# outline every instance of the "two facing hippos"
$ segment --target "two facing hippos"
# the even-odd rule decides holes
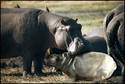
[[[122,5],[118,7],[111,12],[111,16],[110,13],[108,15],[107,13],[105,25],[106,31],[106,42],[108,49],[108,53],[109,55],[103,53],[97,52],[83,52],[83,54],[80,52],[82,52],[80,48],[83,46],[78,44],[80,43],[78,41],[77,43],[76,37],[73,42],[68,48],[69,49],[68,52],[63,52],[62,50],[62,53],[55,53],[58,51],[54,51],[53,48],[48,49],[47,54],[48,52],[48,54],[45,60],[47,64],[48,65],[53,66],[60,69],[68,75],[73,78],[77,81],[78,80],[85,80],[98,81],[106,79],[110,77],[116,69],[118,64],[116,64],[117,62],[117,60],[123,63],[124,65],[124,55],[125,57],[123,50],[124,52],[124,41],[123,43],[124,35],[124,5]],[[124,66],[121,67],[124,68]],[[84,46],[83,49],[84,51]]]
[[[52,48],[49,48],[47,52],[48,53],[45,59],[45,61],[47,65],[55,67],[61,70],[72,78],[74,78],[75,81],[82,80],[83,80],[100,81],[108,78],[112,75],[115,70],[116,70],[117,66],[115,62],[112,57],[106,54],[98,52],[82,51],[81,49],[80,49],[82,45],[78,43],[78,38],[75,38],[73,42],[69,47],[67,52],[62,51],[62,54],[61,51],[61,50],[58,49],[58,51]],[[57,53],[59,54],[56,53],[59,52],[61,53]],[[83,55],[82,53],[83,52]]]
[[[75,20],[71,18],[58,15],[52,13],[48,11],[44,11],[39,9],[27,8],[1,8],[1,58],[9,58],[13,57],[22,56],[23,58],[23,76],[32,75],[42,76],[43,74],[42,70],[43,68],[45,53],[48,48],[51,47],[62,48],[60,49],[66,50],[66,47],[65,42],[69,45],[70,41],[71,43],[71,38],[74,39],[72,38],[78,37],[82,39],[81,24],[79,24],[77,23],[77,19]],[[32,62],[34,62],[34,72],[32,72]],[[69,34],[68,36],[67,32],[70,33],[70,38],[69,39]],[[87,48],[87,44],[85,44],[86,46]]]

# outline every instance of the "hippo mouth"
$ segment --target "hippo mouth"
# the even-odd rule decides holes
[[[78,36],[72,37],[69,32],[65,31],[67,35],[69,40],[70,40],[68,43],[67,38],[64,38],[63,37],[67,51],[74,51],[76,49],[82,47],[80,46],[84,46],[83,38],[81,38]],[[65,35],[63,36],[65,37]]]
[[[49,67],[56,65],[54,64],[56,63],[51,60],[44,59],[45,64],[48,66],[51,66]]]
[[[69,52],[74,52],[79,51],[77,50],[81,48],[85,45],[84,44],[80,38],[79,37],[75,37],[73,41],[72,40],[67,49]]]

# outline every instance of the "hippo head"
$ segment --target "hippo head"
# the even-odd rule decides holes
[[[46,28],[47,26],[46,30],[48,28],[50,33],[51,33],[52,36],[53,34],[54,41],[54,45],[56,45],[56,48],[63,49],[63,50],[67,50],[67,48],[71,42],[72,42],[75,37],[79,37],[80,40],[83,40],[82,33],[81,31],[82,25],[77,23],[77,21],[78,19],[75,20],[71,18],[58,15],[52,13],[47,9],[48,11],[43,13],[43,11],[39,16],[39,24],[40,22],[43,26],[43,23]]]
[[[58,48],[63,49],[67,49],[69,45],[74,39],[74,38],[79,37],[79,39],[83,40],[81,39],[83,39],[82,35],[81,28],[82,27],[80,23],[79,25],[77,22],[77,18],[76,20],[64,18],[64,19],[61,20],[59,25],[56,27],[55,36],[55,40],[58,47]]]
[[[60,65],[64,58],[62,55],[62,53],[66,52],[62,50],[57,48],[48,48],[46,54],[46,56],[44,60],[46,65],[49,66],[58,67],[58,65]]]

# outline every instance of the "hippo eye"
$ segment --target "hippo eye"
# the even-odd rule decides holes
[[[47,55],[46,58],[50,58],[50,55]]]
[[[52,55],[47,55],[46,58],[49,59],[47,58],[52,58]]]
[[[49,56],[49,58],[53,56],[49,55],[48,58]]]
[[[57,57],[56,61],[58,62],[62,60],[62,58],[61,57]]]

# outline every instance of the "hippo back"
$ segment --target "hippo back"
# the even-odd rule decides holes
[[[105,37],[96,36],[88,37],[90,36],[85,36],[85,38],[88,42],[89,40],[89,44],[90,43],[92,47],[92,51],[99,52],[107,53],[107,49],[106,42],[104,38]]]
[[[124,4],[123,4],[121,5],[120,5],[111,11],[107,14],[104,20],[104,27],[106,31],[108,25],[113,18],[114,17],[121,13],[125,11],[124,6]]]
[[[111,11],[112,12],[108,13],[106,17],[104,22],[105,32],[105,37],[107,45],[108,50],[107,50],[110,55],[117,58],[118,59],[123,63],[125,63],[125,59],[124,61],[125,57],[124,59],[125,55],[124,57],[125,54],[124,51],[125,53],[124,49],[125,50],[123,46],[125,46],[124,41],[124,19],[125,13],[124,15],[125,8],[124,10],[124,5],[121,5],[119,6]]]

